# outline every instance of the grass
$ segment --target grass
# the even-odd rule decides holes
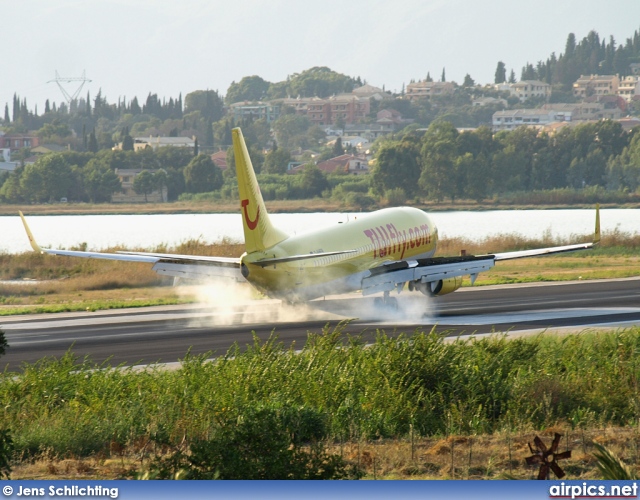
[[[508,340],[504,336],[448,342],[431,332],[418,332],[391,339],[381,331],[373,345],[365,346],[346,324],[337,329],[310,336],[304,346],[285,348],[275,337],[264,343],[257,340],[244,351],[234,347],[215,362],[205,361],[206,356],[186,357],[180,369],[169,371],[154,367],[141,371],[125,368],[113,370],[108,363],[97,366],[88,359],[77,359],[70,353],[59,359],[47,359],[23,367],[22,374],[4,373],[0,379],[0,426],[10,428],[16,447],[14,477],[121,477],[134,471],[143,471],[154,458],[172,453],[199,439],[206,439],[221,422],[237,419],[257,408],[295,409],[312,424],[322,418],[325,448],[363,466],[369,477],[499,478],[504,477],[531,478],[537,472],[522,465],[529,453],[527,445],[538,433],[548,442],[553,431],[565,435],[560,447],[574,449],[573,457],[562,464],[571,479],[598,478],[592,446],[597,441],[622,455],[633,470],[637,470],[640,438],[640,401],[638,391],[640,376],[640,328],[566,336],[546,335]]]
[[[0,281],[17,280],[36,280],[32,283],[0,284],[0,315],[27,314],[42,312],[53,312],[107,309],[185,303],[193,302],[196,296],[182,295],[172,285],[174,280],[156,274],[148,264],[89,259],[82,259],[44,255],[29,252],[16,255],[0,254]],[[243,246],[225,241],[212,245],[207,245],[198,240],[192,240],[170,249],[160,246],[151,251],[220,256],[233,256],[242,254]],[[111,248],[104,251],[113,252],[122,248]]]
[[[142,372],[77,359],[70,353],[61,359],[44,359],[34,365],[25,365],[20,375],[4,372],[0,377],[0,427],[9,427],[17,448],[13,478],[125,478],[192,440],[206,437],[222,416],[241,416],[246,409],[262,405],[308,409],[327,420],[326,448],[364,467],[368,478],[532,478],[536,473],[522,464],[535,433],[547,436],[556,430],[564,434],[575,456],[563,466],[571,479],[598,477],[592,442],[602,443],[619,453],[637,471],[640,437],[640,397],[638,393],[640,328],[626,331],[593,333],[565,337],[545,336],[507,341],[503,337],[446,343],[437,335],[419,332],[392,340],[381,332],[374,346],[365,349],[357,334],[345,337],[342,331],[311,337],[300,353],[282,347],[275,339],[250,346],[246,352],[234,348],[215,363],[187,356],[180,370],[167,371],[154,367]],[[0,256],[0,280],[31,278],[44,281],[36,285],[0,285],[0,314],[62,310],[80,310],[166,303],[181,300],[168,280],[157,276],[147,265],[25,254]],[[478,279],[478,284],[637,275],[639,236],[613,232],[605,235],[597,251],[501,263]],[[455,255],[462,249],[478,254],[561,244],[547,237],[537,240],[524,240],[508,235],[477,242],[458,239],[441,242],[441,255]],[[213,246],[192,240],[175,249],[158,248],[150,250],[207,255],[238,256],[244,248],[229,242]]]

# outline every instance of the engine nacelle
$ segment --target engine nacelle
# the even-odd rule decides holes
[[[462,276],[441,280],[438,281],[422,283],[423,282],[413,282],[409,283],[409,290],[417,289],[418,290],[425,295],[434,296],[439,296],[454,292],[462,285]]]

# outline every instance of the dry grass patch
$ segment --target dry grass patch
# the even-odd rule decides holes
[[[536,479],[539,467],[526,465],[525,458],[531,455],[528,444],[538,435],[547,444],[551,443],[555,431],[562,434],[559,451],[572,450],[572,457],[559,463],[566,473],[566,480],[600,479],[593,451],[595,442],[604,445],[623,460],[632,470],[640,471],[640,433],[637,427],[611,427],[580,430],[560,426],[539,431],[468,436],[428,437],[409,439],[383,439],[372,441],[329,442],[326,450],[357,464],[365,470],[367,479]],[[10,479],[114,479],[129,478],[145,467],[154,455],[142,453],[138,446],[132,446],[119,451],[90,457],[57,459],[45,457],[29,462],[15,464]]]

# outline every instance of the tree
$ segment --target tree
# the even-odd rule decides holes
[[[272,126],[275,133],[276,140],[279,148],[288,148],[295,143],[296,137],[305,135],[309,127],[309,119],[305,116],[294,114],[285,114],[280,116],[277,120],[273,122]]]
[[[416,195],[419,189],[418,182],[421,172],[421,165],[419,160],[420,152],[419,144],[416,139],[410,136],[400,141],[384,143],[379,149],[375,157],[375,162],[371,171],[371,184],[374,190],[378,195],[383,196],[387,191],[398,188],[402,189],[407,196],[412,197]]]
[[[513,84],[516,83],[516,78],[515,73],[513,69],[511,69],[510,74],[508,81],[509,84]]]
[[[98,150],[98,145],[96,136],[95,131],[95,127],[90,134],[89,136],[88,145],[88,150],[91,152],[96,153]]]
[[[193,193],[210,192],[219,189],[223,183],[222,171],[214,164],[209,155],[201,154],[193,158],[184,170],[184,174],[187,191]]]
[[[445,70],[444,66],[443,68],[441,78],[441,82],[446,82]]]
[[[189,114],[198,111],[204,120],[215,122],[219,121],[224,115],[224,104],[218,92],[213,90],[199,90],[187,94],[185,98],[185,108],[184,113]]]
[[[147,195],[153,193],[154,188],[153,174],[147,170],[143,170],[135,176],[133,183],[133,187],[134,191],[138,194],[144,194],[145,202],[147,202]]]
[[[606,173],[607,189],[624,189],[632,192],[636,190],[640,187],[640,133],[635,133],[630,143],[619,156],[611,156],[608,162]]]
[[[337,94],[351,92],[358,83],[357,80],[350,77],[336,72],[327,67],[314,67],[297,74],[292,75],[289,81],[289,94],[293,96],[312,97],[316,96],[322,98]]]
[[[160,192],[163,202],[169,201],[164,198],[164,190],[167,186],[168,180],[168,174],[164,169],[160,169],[153,174],[153,182],[154,188]]]
[[[70,198],[71,188],[76,184],[76,180],[72,167],[66,160],[63,154],[57,153],[43,156],[37,159],[35,163],[31,164],[25,166],[20,182],[22,192],[26,199],[36,202],[48,202],[59,201],[62,197]]]
[[[321,195],[329,186],[326,176],[315,164],[306,164],[301,175],[301,186],[304,196],[311,198]]]
[[[265,155],[262,171],[266,173],[275,173],[282,174],[286,173],[288,165],[291,161],[291,155],[286,149],[278,148],[271,151]]]
[[[88,162],[82,170],[83,184],[91,202],[97,203],[106,202],[110,202],[112,194],[122,189],[121,183],[118,177],[105,161],[97,158],[94,158]]]
[[[40,140],[44,142],[61,142],[62,139],[69,137],[72,133],[67,124],[62,122],[60,119],[56,118],[50,123],[45,124],[38,130],[37,134]]]
[[[24,166],[18,166],[13,172],[9,173],[0,187],[0,201],[8,203],[16,203],[24,201],[21,185],[21,178],[24,170]]]
[[[260,101],[266,94],[271,83],[256,75],[244,77],[239,83],[232,82],[227,92],[225,99],[227,105],[243,101]]]
[[[422,170],[419,182],[420,186],[427,192],[430,198],[440,201],[445,197],[450,197],[453,201],[458,194],[457,189],[458,185],[455,159],[457,155],[456,141],[458,134],[457,129],[449,122],[434,122],[429,128],[423,139],[421,148]]]
[[[122,142],[122,150],[125,151],[133,151],[134,149],[134,142],[132,137],[129,132],[129,128],[125,127],[122,132],[121,134]]]
[[[494,79],[494,84],[498,84],[506,82],[506,67],[504,63],[505,62],[499,61],[496,68]]]
[[[334,157],[340,156],[344,154],[344,150],[341,137],[337,137],[335,141],[333,146],[332,153]]]
[[[462,86],[467,88],[476,86],[475,85],[475,82],[468,73],[467,75],[466,73]]]
[[[205,137],[205,146],[207,150],[212,151],[214,146],[214,142],[213,123],[211,119],[207,120],[207,121]]]

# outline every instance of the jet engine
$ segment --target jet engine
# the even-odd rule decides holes
[[[432,296],[439,296],[454,292],[462,286],[462,277],[456,277],[452,278],[430,282],[421,282],[419,281],[409,282],[409,291],[416,289],[425,295]]]

